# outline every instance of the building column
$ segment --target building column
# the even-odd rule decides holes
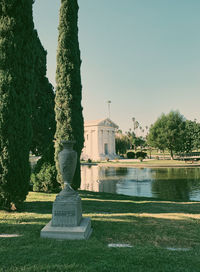
[[[112,154],[115,154],[115,141],[114,143],[115,138],[114,140],[115,135],[113,131],[114,130],[111,131],[112,137],[111,135],[112,143]]]

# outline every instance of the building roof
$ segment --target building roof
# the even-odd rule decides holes
[[[118,128],[118,127],[112,120],[108,118],[103,118],[105,119],[101,119],[90,121],[88,121],[84,122],[84,126],[86,127],[95,126],[102,126],[111,127]]]

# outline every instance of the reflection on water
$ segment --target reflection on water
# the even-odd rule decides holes
[[[111,167],[89,166],[84,165],[81,169],[81,174],[82,178],[81,189],[99,192],[105,192],[136,196],[154,197],[171,200],[181,200],[185,201],[190,200],[195,200],[200,201],[200,168],[142,168]]]

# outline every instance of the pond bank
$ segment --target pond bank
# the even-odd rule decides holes
[[[85,162],[81,162],[81,165],[95,165],[111,167],[128,167],[147,168],[158,168],[167,167],[167,168],[174,167],[172,168],[179,167],[200,167],[200,163],[195,161],[193,162],[188,162],[173,160],[153,160],[147,159],[142,162],[138,161],[140,160],[135,160],[129,159],[131,160],[125,160],[111,161],[105,162],[107,161],[97,162],[90,162],[92,163]]]

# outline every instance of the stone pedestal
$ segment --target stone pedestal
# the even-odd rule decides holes
[[[53,204],[52,219],[41,231],[41,238],[68,239],[88,239],[92,231],[91,228],[91,222],[90,218],[83,218],[82,213],[81,200],[79,195],[75,191],[71,191],[65,188],[56,198]]]
[[[77,226],[80,224],[82,217],[82,213],[81,200],[78,194],[74,194],[74,195],[64,198],[59,198],[58,196],[53,204],[52,219],[52,226],[55,227],[70,227]]]
[[[43,238],[47,238],[60,239],[65,240],[63,239],[70,240],[81,240],[88,239],[90,236],[92,231],[91,227],[91,223],[90,218],[82,218],[80,225],[75,227],[54,227],[51,225],[52,221],[50,221],[41,231],[41,235],[39,235]]]

